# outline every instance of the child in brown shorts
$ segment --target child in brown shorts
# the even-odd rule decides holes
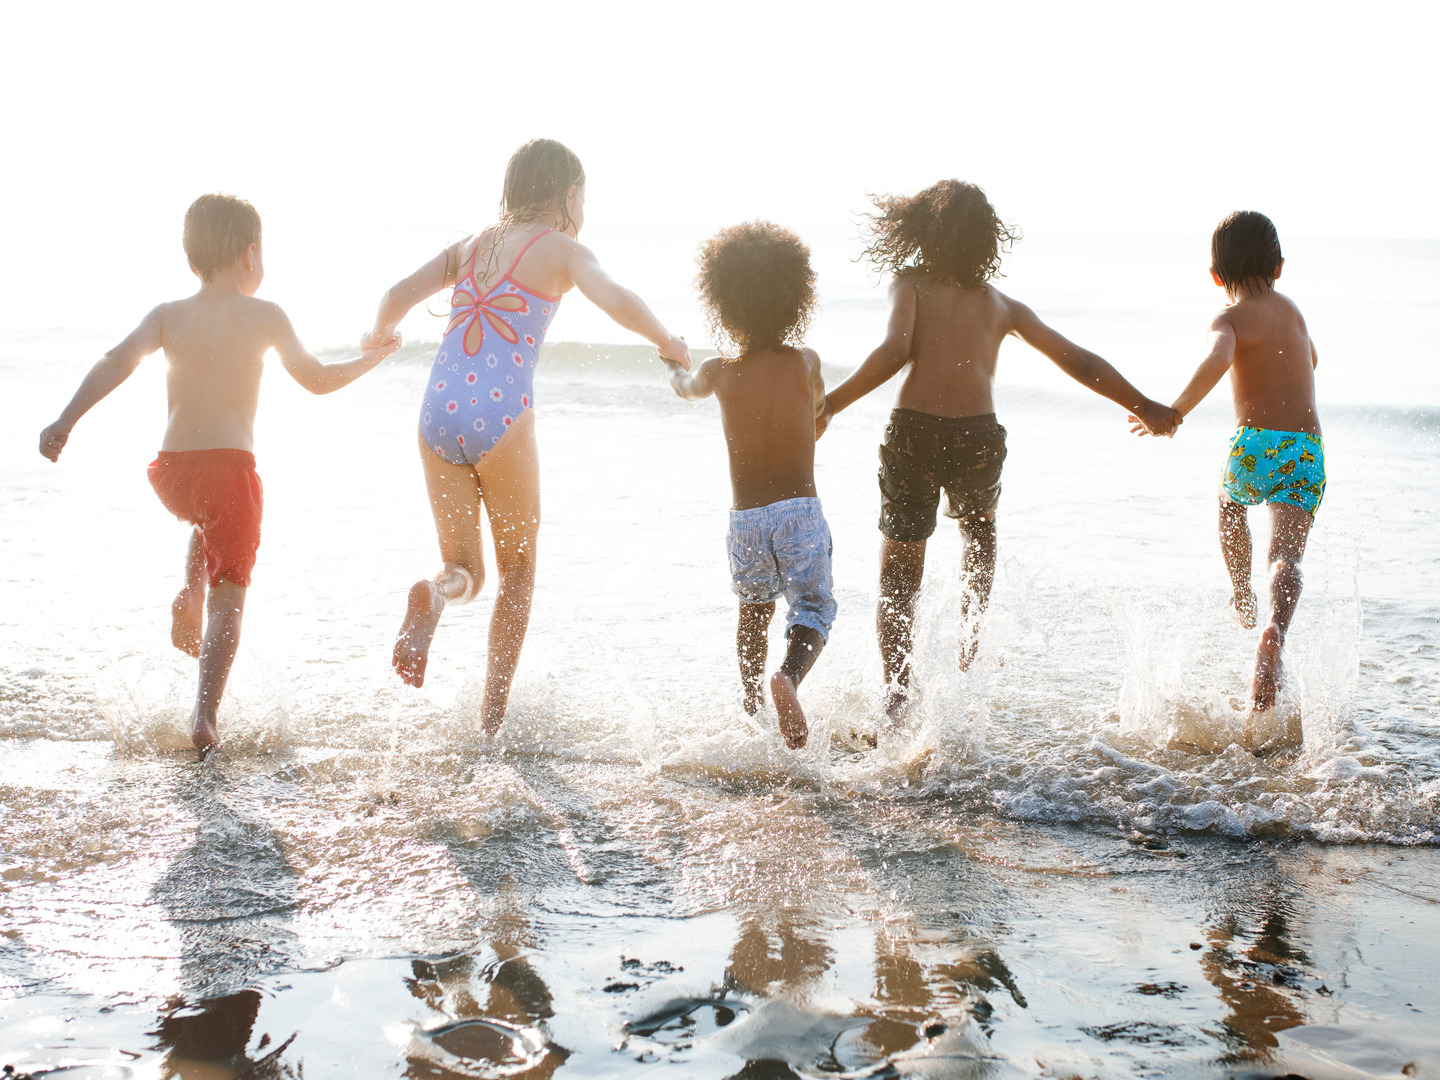
[[[168,422],[156,460],[149,467],[149,480],[166,508],[194,526],[187,554],[184,585],[172,604],[172,643],[201,662],[192,723],[192,741],[203,753],[217,744],[217,711],[238,645],[242,611],[260,539],[262,489],[253,458],[253,427],[265,354],[274,348],[287,372],[313,394],[329,393],[353,382],[400,346],[398,338],[346,362],[324,365],[303,347],[284,312],[276,304],[253,298],[263,279],[260,217],[250,203],[231,196],[211,193],[196,200],[185,214],[183,244],[191,269],[202,283],[194,296],[161,304],[144,317],[138,328],[94,365],[58,419],[41,433],[39,450],[56,462],[79,418],[128,378],[145,357],[163,348],[167,359]]]
[[[1144,396],[1103,359],[1070,342],[1041,321],[1032,311],[988,284],[999,269],[1001,252],[1019,235],[1001,222],[980,188],[957,180],[944,180],[912,197],[880,196],[866,255],[877,268],[892,275],[889,327],[885,339],[846,380],[828,394],[822,423],[900,372],[905,371],[880,450],[881,570],[876,629],[887,683],[886,713],[898,720],[909,697],[914,606],[923,575],[926,544],[935,527],[940,491],[946,492],[946,515],[958,520],[964,548],[963,569],[969,588],[961,610],[967,620],[957,660],[961,669],[969,668],[978,644],[978,622],[989,600],[996,557],[995,513],[1005,453],[1005,431],[994,414],[993,388],[1000,344],[1013,333],[1045,355],[1071,377],[1137,416],[1152,434],[1171,434],[1180,418],[1176,411]]]

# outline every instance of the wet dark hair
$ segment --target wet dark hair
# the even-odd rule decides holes
[[[869,217],[873,240],[863,253],[879,271],[897,276],[920,274],[940,284],[951,284],[969,288],[985,288],[989,279],[999,273],[1001,254],[1022,236],[1017,228],[1003,224],[981,188],[965,181],[950,179],[939,182],[911,197],[884,195],[874,198],[879,213]]]
[[[793,233],[773,223],[756,220],[724,229],[701,246],[697,284],[717,343],[732,342],[741,354],[788,344],[799,346],[816,307],[815,274],[809,263],[809,248]]]
[[[500,207],[500,216],[489,243],[484,268],[477,276],[488,281],[495,253],[509,228],[550,216],[558,209],[562,217],[561,230],[572,224],[566,203],[569,189],[585,184],[585,172],[577,155],[556,139],[536,138],[522,145],[513,153],[507,165]],[[446,279],[450,278],[447,249]]]
[[[1211,265],[1229,293],[1235,293],[1246,287],[1263,291],[1273,289],[1276,268],[1283,256],[1276,229],[1272,221],[1263,214],[1252,211],[1238,211],[1230,214],[1216,227],[1211,240]]]
[[[242,254],[251,243],[259,244],[261,240],[261,221],[258,212],[248,201],[221,192],[199,196],[189,207],[185,216],[183,230],[183,247],[190,265],[205,281],[210,281],[215,270],[228,266]]]

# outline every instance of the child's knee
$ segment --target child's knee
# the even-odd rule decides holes
[[[483,586],[484,578],[483,567],[476,567],[473,571],[470,567],[457,563],[447,564],[442,574],[442,591],[446,593],[447,603],[458,605],[468,603],[476,597]]]
[[[963,534],[971,538],[979,540],[994,536],[996,529],[996,520],[995,509],[972,514],[959,518],[959,526]]]
[[[510,552],[503,560],[497,560],[497,574],[499,587],[512,589],[533,586],[536,570],[536,559],[533,544],[526,548]]]

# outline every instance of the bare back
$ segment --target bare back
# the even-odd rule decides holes
[[[915,280],[916,304],[911,360],[906,368],[896,398],[895,406],[944,417],[961,417],[994,413],[993,388],[1001,342],[1015,328],[1008,298],[993,288],[966,288]]]
[[[169,452],[221,448],[253,450],[253,430],[265,353],[276,343],[277,306],[236,292],[212,291],[204,287],[194,296],[159,307],[161,344],[167,360],[168,422],[161,447]]]
[[[574,239],[557,230],[544,225],[528,223],[501,230],[493,226],[454,246],[447,258],[449,265],[444,284],[450,288],[473,265],[476,284],[483,292],[491,289],[510,271],[513,281],[532,292],[557,297],[575,287],[569,271],[571,255],[579,245]]]
[[[733,360],[708,359],[705,364],[714,366],[714,391],[720,404],[722,423],[728,449],[734,509],[745,510],[792,498],[814,497],[815,416],[824,396],[818,356],[810,349],[783,348],[752,352]]]
[[[1316,406],[1314,373],[1317,357],[1303,317],[1292,300],[1272,290],[1261,293],[1246,293],[1217,316],[1212,329],[1222,333],[1227,329],[1234,335],[1234,355],[1230,370],[1232,395],[1238,425],[1321,435]]]

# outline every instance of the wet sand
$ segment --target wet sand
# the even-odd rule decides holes
[[[11,743],[10,767],[29,781],[3,787],[10,818],[0,890],[0,1057],[24,1072],[87,1066],[65,1077],[415,1076],[699,1076],[1439,1076],[1440,851],[1418,848],[1262,842],[1008,821],[917,782],[882,793],[847,791],[770,776],[638,775],[633,769],[471,749],[428,762],[341,753],[272,754],[214,763],[117,757],[101,746]],[[370,776],[388,769],[393,784],[378,792]]]

